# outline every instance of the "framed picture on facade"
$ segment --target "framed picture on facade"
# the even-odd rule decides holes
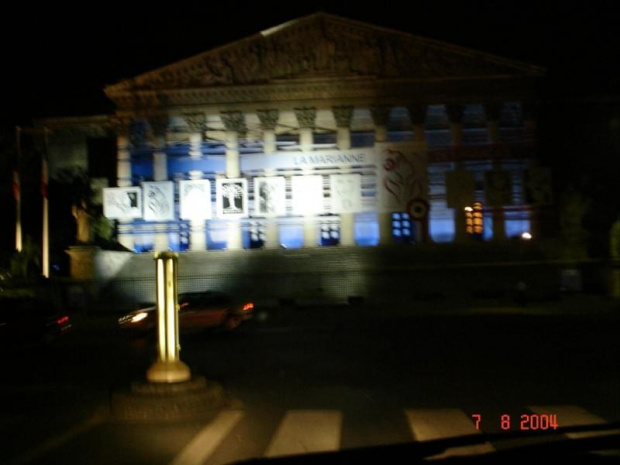
[[[139,187],[118,187],[114,188],[103,188],[103,206],[104,216],[109,219],[115,219],[122,220],[142,218],[142,189]]]
[[[239,218],[248,216],[248,193],[247,180],[242,178],[237,179],[216,179],[216,200],[217,216],[221,218]]]
[[[143,182],[144,209],[144,219],[148,221],[170,221],[175,219],[174,210],[174,185],[172,181],[161,181],[157,182]]]
[[[254,179],[255,216],[260,216],[269,217],[286,216],[286,186],[284,177],[260,177]]]
[[[493,170],[484,172],[485,186],[485,195],[486,205],[490,207],[498,207],[510,205],[512,204],[512,179],[510,171],[500,170]]]
[[[323,197],[323,177],[319,175],[314,175],[310,176],[293,176],[291,179],[291,185],[293,209],[294,214],[303,215],[319,214],[324,212]]]
[[[180,219],[202,220],[211,218],[211,185],[209,180],[203,179],[197,180],[180,180],[179,185]]]
[[[446,187],[446,202],[448,208],[462,208],[466,206],[472,206],[475,200],[475,175],[471,172],[460,170],[450,171],[445,173]]]
[[[361,175],[357,174],[345,174],[341,175],[330,175],[331,213],[353,213],[361,211]]]
[[[405,211],[410,202],[416,199],[428,199],[428,189],[427,156],[412,144],[393,144],[391,147],[381,150],[376,159],[377,173],[377,187],[378,211],[384,212]]]

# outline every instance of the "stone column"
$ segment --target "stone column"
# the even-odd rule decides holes
[[[354,107],[352,106],[334,106],[332,109],[337,128],[337,146],[339,150],[345,150],[351,148],[351,136],[350,127],[353,115]]]
[[[117,187],[128,187],[132,186],[131,158],[130,149],[130,132],[131,118],[114,118],[111,122],[112,128],[116,134],[117,142]],[[134,238],[131,232],[132,220],[119,220],[118,225],[118,242],[129,250],[134,251]]]
[[[197,219],[192,219],[190,222],[190,245],[189,249],[192,251],[203,251],[207,249],[206,240],[206,220]],[[203,172],[199,170],[194,170],[189,172],[189,176],[190,180],[198,180],[203,178]],[[210,195],[209,197],[209,203],[210,201]]]
[[[463,105],[449,104],[445,106],[450,124],[450,128],[452,137],[452,144],[457,157],[456,166],[456,171],[464,170],[464,165],[460,157],[460,149],[463,144],[463,129],[462,125]],[[455,209],[454,213],[455,231],[455,240],[458,242],[462,242],[468,240],[468,236],[466,230],[466,218],[464,208],[460,207]]]
[[[538,106],[534,103],[527,103],[523,105],[524,133],[525,143],[528,148],[533,151],[535,150],[537,135],[537,112]],[[535,241],[540,237],[540,207],[534,206],[529,207],[530,215],[530,232]],[[529,158],[526,165],[527,169],[537,166],[538,160],[534,158]]]
[[[408,110],[417,147],[422,156],[427,157],[427,145],[425,127],[427,112],[427,105],[423,104],[409,105]],[[430,235],[429,228],[430,218],[429,220],[430,211],[428,211],[426,220],[418,222],[421,229],[419,232],[420,236],[420,241],[425,241],[430,242]],[[412,220],[414,224],[416,223]]]
[[[298,122],[300,134],[300,139],[299,141],[302,151],[312,151],[314,143],[313,136],[313,131],[315,127],[316,113],[316,108],[311,107],[309,108],[303,107],[305,108],[295,108],[294,110]]]
[[[166,135],[168,124],[168,115],[158,115],[149,118],[149,123],[152,130],[154,141],[153,164],[153,177],[154,181],[166,181],[168,177],[166,147]],[[154,252],[166,251],[170,248],[166,223],[159,223],[155,225]]]
[[[264,245],[265,248],[275,249],[280,247],[279,232],[279,225],[277,217],[269,217],[265,219],[265,231],[266,239]],[[264,176],[268,177],[276,175],[275,169],[271,168],[264,169]]]
[[[499,127],[499,122],[501,110],[501,105],[493,103],[494,104],[485,104],[484,106],[486,117],[489,144],[492,146],[498,146],[501,142]],[[506,239],[505,222],[505,218],[503,206],[498,207],[494,207],[492,211],[493,240],[497,241]],[[494,158],[492,160],[492,166],[493,170],[499,170],[502,168],[500,159]]]
[[[351,134],[350,129],[354,108],[353,106],[337,106],[332,108],[333,114],[336,121],[337,131],[337,146],[339,150],[345,150],[351,148]],[[340,213],[340,246],[355,246],[355,213]],[[351,172],[350,166],[341,166],[341,173],[346,174]]]
[[[265,110],[258,110],[257,114],[259,118],[263,132],[264,144],[264,153],[272,153],[277,151],[275,128],[276,128],[279,117],[279,110],[275,109],[269,109]],[[280,247],[279,236],[279,230],[278,219],[272,217],[265,220],[265,232],[266,238],[264,247],[273,249]],[[275,176],[275,169],[271,168],[264,169],[264,177]]]
[[[240,167],[240,161],[238,143],[239,134],[246,133],[246,128],[244,115],[241,112],[235,111],[221,113],[221,118],[226,130],[226,178],[237,178],[241,176]],[[242,237],[241,224],[240,220],[232,219],[228,223],[228,231],[227,248],[230,250],[242,248]]]
[[[371,114],[375,128],[375,148],[378,154],[387,146],[388,135],[387,132],[387,123],[389,119],[390,111],[390,107],[380,106],[380,107],[371,107]],[[393,244],[392,225],[392,219],[391,212],[378,212],[379,233],[379,245],[388,245]],[[377,189],[381,188],[379,185]]]
[[[298,122],[300,133],[300,145],[301,151],[312,151],[314,143],[313,138],[313,131],[315,127],[316,108],[295,108],[294,110]],[[304,237],[304,247],[318,247],[318,227],[315,215],[305,215],[303,219]],[[312,169],[310,168],[303,168],[302,175],[312,175]]]
[[[188,113],[184,115],[189,131],[189,141],[190,147],[189,154],[191,158],[200,158],[202,155],[201,149],[206,123],[206,118],[204,113]]]
[[[263,132],[264,148],[264,153],[272,153],[277,151],[276,138],[275,129],[277,125],[279,117],[279,110],[275,109],[269,109],[267,110],[258,110],[257,114],[260,121]]]

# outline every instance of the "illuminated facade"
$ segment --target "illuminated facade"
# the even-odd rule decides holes
[[[104,91],[117,107],[116,115],[80,120],[82,141],[89,130],[116,137],[116,187],[104,191],[106,217],[117,220],[119,242],[137,252],[157,250],[198,251],[217,249],[359,246],[504,239],[530,232],[536,237],[536,208],[550,202],[548,172],[534,163],[536,89],[543,69],[432,40],[320,13],[280,25],[242,40],[107,87]],[[59,144],[56,152],[66,154],[68,145]]]

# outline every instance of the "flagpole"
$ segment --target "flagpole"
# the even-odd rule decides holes
[[[21,197],[20,174],[21,148],[21,127],[16,125],[16,138],[17,162],[13,174],[13,192],[15,201],[16,211],[15,236],[15,248],[17,252],[21,252],[23,247],[22,240],[21,208]]]
[[[48,145],[48,129],[43,127],[44,135],[44,150],[42,156],[42,185],[41,185],[43,205],[42,245],[42,276],[49,279],[49,222],[48,199],[48,163],[47,159]]]

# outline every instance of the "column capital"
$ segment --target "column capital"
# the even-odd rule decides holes
[[[259,119],[263,130],[275,130],[279,119],[279,109],[264,109],[262,110],[258,110],[257,113]]]
[[[113,132],[118,136],[129,137],[132,122],[133,118],[126,116],[112,116],[108,121],[108,125],[112,132]]]
[[[501,113],[502,107],[502,103],[484,103],[484,109],[487,122],[495,122],[499,121]]]
[[[221,112],[220,116],[223,123],[227,131],[232,131],[238,133],[245,133],[247,129],[245,121],[244,114],[238,111],[227,111],[225,112]]]
[[[391,108],[386,106],[376,106],[370,108],[372,119],[375,126],[386,126],[389,119]]]
[[[204,113],[195,112],[197,113],[184,113],[183,116],[191,133],[201,133],[204,131],[206,124],[206,117]]]
[[[167,114],[158,114],[154,115],[148,115],[148,122],[155,137],[165,137],[168,127],[169,122],[169,118]]]
[[[423,104],[412,104],[407,106],[408,111],[410,118],[412,124],[417,125],[423,125],[426,123],[427,109],[427,105]]]
[[[333,106],[332,108],[332,112],[338,128],[350,128],[351,122],[353,115],[354,107],[349,105]]]
[[[301,108],[295,108],[294,110],[300,129],[315,129],[316,108],[312,107],[303,107]]]
[[[463,116],[464,110],[464,105],[458,104],[446,104],[446,111],[450,124],[457,124],[462,123]]]

